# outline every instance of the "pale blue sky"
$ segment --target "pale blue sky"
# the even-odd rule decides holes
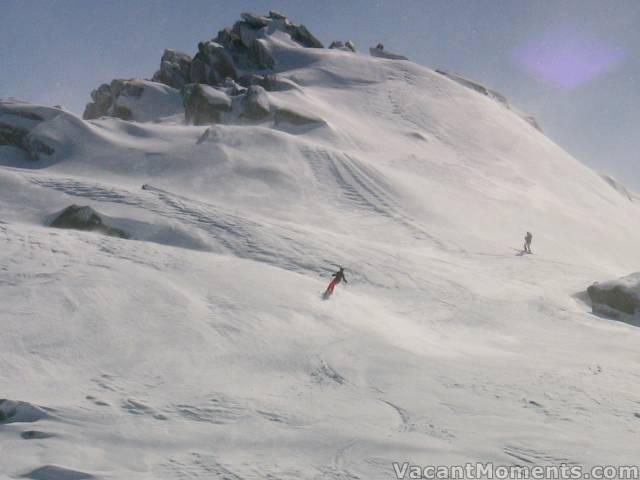
[[[148,0],[0,0],[0,97],[12,96],[34,102],[63,105],[80,114],[93,88],[114,78],[150,77],[158,67],[163,48],[174,48],[193,54],[198,41],[211,38],[223,27],[232,25],[242,11],[265,13],[271,8],[287,14],[293,22],[304,24],[327,45],[334,39],[352,39],[359,50],[364,50],[382,41],[386,47],[428,67],[450,70],[482,82],[506,95],[516,106],[536,116],[547,134],[583,162],[613,175],[640,191],[640,0],[524,0],[324,0],[320,2],[297,0],[276,0],[269,2],[250,0]]]

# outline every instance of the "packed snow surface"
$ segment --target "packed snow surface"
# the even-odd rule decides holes
[[[277,73],[300,88],[268,93],[270,105],[317,117],[324,122],[310,125],[240,122],[234,125],[186,126],[167,88],[153,88],[163,119],[139,124],[108,117],[87,122],[64,110],[20,104],[21,110],[41,112],[36,134],[56,150],[35,163],[15,147],[0,146],[0,398],[6,398],[0,423],[0,472],[9,478],[58,479],[395,479],[392,462],[433,465],[491,461],[500,464],[629,464],[637,461],[640,426],[640,329],[593,315],[580,294],[594,281],[626,275],[640,264],[639,206],[503,105],[436,72],[413,63],[336,50],[304,49],[277,32],[263,40],[277,60]],[[132,235],[131,240],[47,227],[50,216],[71,204],[91,206]],[[337,265],[345,266],[347,280],[327,302],[320,297]],[[533,256],[520,253],[526,230],[533,232]],[[138,119],[148,112],[142,100],[135,103]]]

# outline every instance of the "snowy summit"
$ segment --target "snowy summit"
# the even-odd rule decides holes
[[[630,275],[640,266],[639,198],[617,182],[586,167],[545,136],[533,118],[519,112],[502,95],[463,76],[420,66],[381,45],[361,48],[344,38],[326,47],[305,27],[276,12],[263,16],[244,12],[240,21],[198,45],[195,55],[167,49],[152,79],[116,79],[95,88],[82,118],[62,108],[29,104],[16,99],[0,99],[0,327],[0,478],[63,479],[396,479],[393,462],[418,466],[492,462],[498,465],[627,465],[636,462],[640,416],[637,349],[640,338],[634,306],[620,312],[593,283]],[[633,275],[617,291],[637,293]],[[523,251],[525,232],[532,232],[531,255]],[[330,296],[321,298],[330,281],[339,277]]]

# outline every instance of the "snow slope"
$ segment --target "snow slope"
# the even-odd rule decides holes
[[[47,119],[37,126],[39,136],[54,145],[55,155],[33,163],[15,147],[0,146],[0,395],[17,414],[0,422],[0,471],[8,477],[58,478],[393,479],[392,461],[422,465],[490,461],[502,464],[628,464],[636,461],[640,418],[637,345],[640,333],[634,326],[597,317],[575,296],[595,280],[625,275],[640,262],[638,206],[503,105],[421,65],[335,50],[304,49],[277,30],[263,40],[278,62],[277,73],[301,88],[269,93],[270,104],[321,118],[325,123],[303,126],[268,122],[186,127],[179,113],[156,122],[134,123],[112,118],[84,121],[64,110],[19,105],[25,112],[35,109]],[[133,234],[132,241],[46,227],[50,215],[73,203],[90,205]],[[345,265],[349,285],[340,285],[331,301],[319,300],[334,265]],[[526,230],[533,231],[533,256],[519,254]]]

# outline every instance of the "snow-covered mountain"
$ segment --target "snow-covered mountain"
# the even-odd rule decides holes
[[[489,460],[501,464],[630,464],[636,460],[640,417],[637,346],[640,332],[631,325],[593,315],[582,294],[592,282],[629,274],[640,262],[639,206],[631,193],[572,158],[501,98],[410,61],[322,46],[309,31],[274,12],[268,17],[249,15],[212,41],[200,43],[196,57],[168,50],[153,80],[117,80],[96,89],[83,119],[65,110],[8,99],[0,102],[0,399],[0,470],[7,478],[60,479],[87,478],[394,479],[393,461],[432,466]],[[110,227],[132,238],[49,227],[53,218],[71,204],[91,206]],[[319,298],[337,264],[346,267],[347,285],[340,284],[329,302]],[[533,255],[520,254],[525,231],[533,232]]]

